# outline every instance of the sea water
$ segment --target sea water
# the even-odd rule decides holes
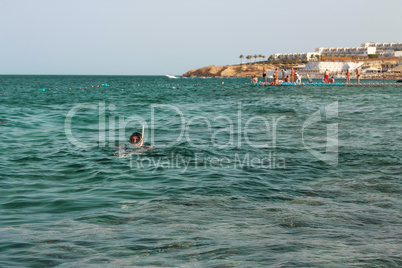
[[[304,267],[308,266],[327,267],[361,266],[390,267],[402,266],[401,162],[402,152],[402,87],[326,87],[314,86],[252,87],[248,78],[188,78],[170,79],[160,76],[0,76],[0,267],[121,267],[125,266],[202,267]],[[134,132],[142,133],[143,126],[146,147],[125,151],[117,147],[127,145],[129,136]]]

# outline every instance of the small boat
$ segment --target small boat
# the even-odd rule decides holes
[[[179,78],[173,75],[167,74],[169,75],[166,75],[167,78],[174,79]]]

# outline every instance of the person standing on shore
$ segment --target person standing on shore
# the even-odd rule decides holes
[[[296,83],[299,84],[301,83],[301,78],[298,72],[299,71],[295,71]]]
[[[263,82],[267,82],[267,70],[264,65],[263,70]]]
[[[360,71],[357,67],[356,70],[357,83],[360,84]]]
[[[329,83],[329,72],[328,68],[325,72],[324,77],[324,83]]]
[[[278,70],[276,67],[273,77],[274,82],[273,85],[277,85],[278,81],[278,77],[279,73],[278,74]]]
[[[348,67],[346,74],[346,83],[349,84],[350,84],[350,70]]]
[[[292,83],[295,82],[295,72],[293,66],[291,69],[291,81]]]

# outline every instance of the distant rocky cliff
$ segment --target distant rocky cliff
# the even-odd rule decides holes
[[[212,65],[205,67],[189,71],[182,75],[185,77],[195,76],[198,77],[251,77],[254,75],[261,76],[264,65],[266,69],[269,70],[275,69],[275,65],[251,64],[244,64],[242,65],[238,65],[216,66]]]

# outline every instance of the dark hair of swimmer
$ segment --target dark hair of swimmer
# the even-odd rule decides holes
[[[129,140],[131,144],[135,144],[141,141],[142,137],[142,135],[140,133],[136,132],[134,133],[130,136]]]

